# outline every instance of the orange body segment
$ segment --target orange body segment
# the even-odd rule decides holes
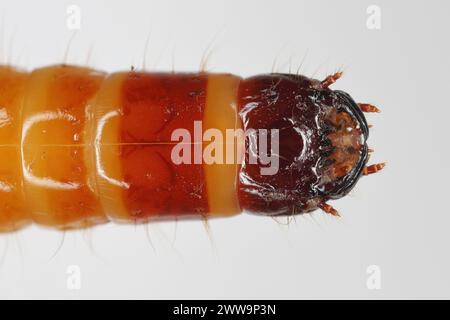
[[[0,171],[0,232],[13,231],[29,223],[30,219],[23,189],[23,181],[20,150],[20,134],[22,105],[28,77],[28,73],[18,71],[8,67],[0,67]]]
[[[86,132],[86,123],[91,113],[92,103],[102,82],[104,75],[85,68],[62,66],[57,66],[35,70],[29,77],[22,115],[22,130],[21,134],[22,156],[22,166],[25,184],[25,191],[33,220],[40,224],[62,228],[75,228],[84,227],[105,221],[105,217],[99,201],[98,193],[95,184],[89,183],[92,172],[88,172],[87,167],[94,167],[86,164],[91,160],[84,152],[91,139],[89,132]]]

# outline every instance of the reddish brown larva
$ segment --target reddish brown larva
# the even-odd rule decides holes
[[[326,201],[344,196],[354,185],[361,175],[376,172],[382,168],[382,163],[366,167],[368,127],[362,111],[375,112],[377,108],[366,104],[356,104],[345,92],[329,90],[329,86],[340,77],[339,73],[320,81],[293,74],[266,74],[245,79],[229,74],[191,73],[161,73],[123,72],[109,75],[82,67],[60,65],[38,69],[30,73],[0,66],[0,231],[13,231],[32,222],[62,229],[86,227],[111,220],[130,222],[144,222],[155,217],[173,217],[231,215],[246,211],[267,215],[292,215],[311,211],[320,208],[330,214],[338,214]]]

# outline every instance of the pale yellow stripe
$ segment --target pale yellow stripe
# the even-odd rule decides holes
[[[30,74],[24,101],[22,114],[21,125],[23,125],[27,114],[31,115],[46,105],[47,99],[47,85],[51,79],[56,69],[55,67],[49,67],[36,70]],[[53,221],[49,213],[51,213],[51,206],[47,198],[47,189],[37,187],[31,182],[24,180],[24,189],[28,205],[31,211],[31,215],[34,222],[47,225],[52,225]],[[22,153],[22,171],[33,164],[33,174],[40,176],[46,176],[44,161],[40,161],[38,169],[34,159],[40,159],[43,151],[40,145],[44,143],[44,136],[39,134],[39,130],[32,130],[25,141],[21,141]]]
[[[236,159],[233,164],[226,164],[226,148],[225,144],[226,140],[226,129],[232,129],[241,128],[241,123],[238,116],[237,103],[237,92],[239,83],[241,78],[228,74],[210,74],[208,78],[206,105],[203,118],[203,129],[206,130],[210,128],[218,129],[222,132],[224,144],[223,146],[224,164],[204,164],[204,171],[206,180],[210,215],[231,215],[240,213],[237,191],[238,173],[239,167]]]
[[[123,197],[123,193],[127,187],[123,179],[121,164],[120,145],[120,139],[119,134],[122,104],[122,85],[128,73],[116,73],[107,77],[104,81],[98,93],[97,98],[93,107],[93,120],[92,136],[94,148],[95,176],[102,206],[106,214],[111,218],[117,222],[125,222],[129,221],[129,214],[124,204]]]

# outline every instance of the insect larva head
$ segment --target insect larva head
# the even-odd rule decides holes
[[[350,191],[360,176],[367,159],[368,149],[366,143],[368,136],[368,127],[362,112],[348,94],[323,87],[320,81],[298,75],[284,74],[272,74],[253,77],[242,82],[240,86],[240,113],[244,130],[255,129],[279,130],[278,149],[272,153],[279,160],[270,162],[278,164],[272,174],[266,175],[261,171],[263,160],[253,164],[249,161],[250,150],[259,150],[256,140],[246,140],[246,157],[239,174],[239,195],[242,208],[259,214],[276,215],[289,215],[307,212],[317,209],[325,201],[342,197]]]
[[[363,114],[358,106],[348,94],[342,91],[332,91],[335,98],[333,104],[330,108],[325,108],[324,116],[322,120],[325,124],[326,128],[323,139],[327,140],[326,144],[321,143],[321,147],[328,152],[321,157],[321,162],[318,169],[320,177],[320,181],[317,187],[322,196],[333,199],[339,198],[347,194],[353,187],[361,175],[368,158],[368,147],[366,142],[369,134],[367,122]]]

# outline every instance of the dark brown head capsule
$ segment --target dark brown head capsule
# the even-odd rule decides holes
[[[239,197],[242,208],[251,212],[277,216],[309,212],[319,208],[331,214],[338,214],[326,201],[343,197],[352,189],[362,174],[367,173],[368,148],[367,143],[369,131],[361,106],[377,109],[369,105],[359,105],[345,92],[332,90],[327,87],[341,75],[337,74],[320,81],[299,75],[285,74],[269,74],[249,78],[242,81],[239,88],[239,108],[244,130],[255,129],[279,130],[278,170],[273,175],[261,174],[261,163],[250,164],[249,153],[258,148],[256,140],[246,139],[246,156],[239,175]]]

